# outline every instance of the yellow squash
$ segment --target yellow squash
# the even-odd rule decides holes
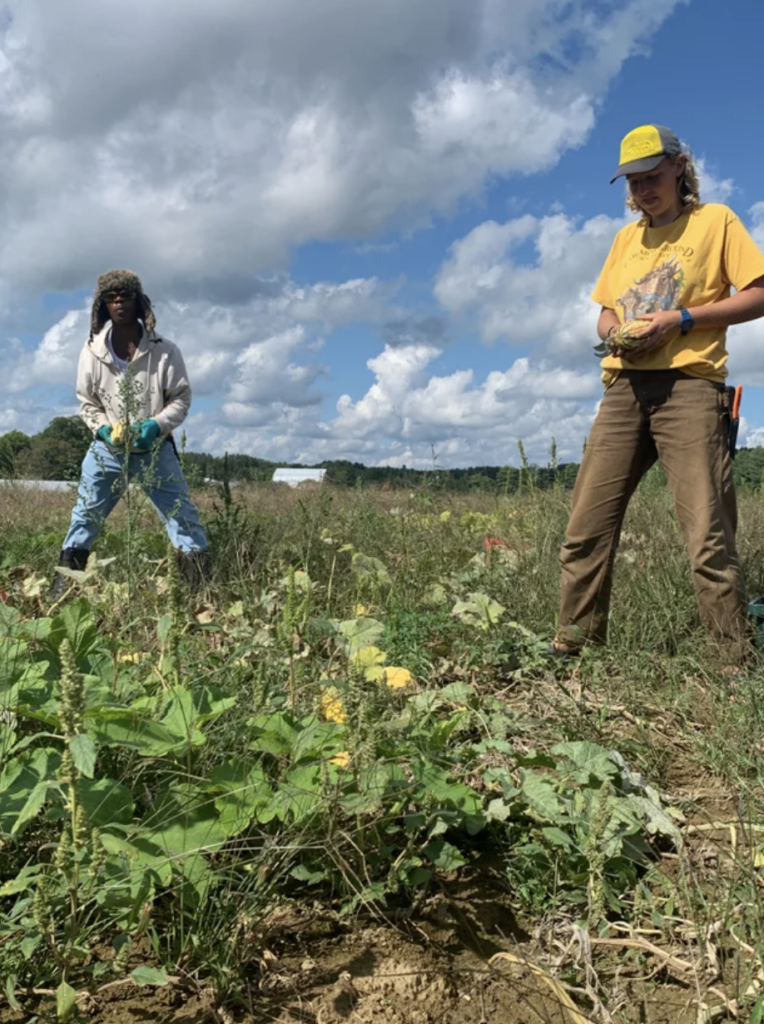
[[[123,421],[119,421],[112,426],[111,438],[114,445],[119,446],[124,445],[126,441],[128,432],[127,422]]]

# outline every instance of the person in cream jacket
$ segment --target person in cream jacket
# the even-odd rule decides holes
[[[113,270],[99,277],[94,295],[90,335],[82,350],[78,366],[76,388],[82,418],[95,436],[83,462],[77,500],[59,558],[59,566],[84,571],[93,545],[107,517],[113,511],[128,481],[138,481],[154,505],[191,583],[198,584],[208,573],[207,538],[184,478],[172,434],[185,420],[191,403],[191,390],[180,348],[157,333],[155,315],[138,276],[128,270]],[[52,596],[54,601],[65,595],[68,580],[56,572]]]

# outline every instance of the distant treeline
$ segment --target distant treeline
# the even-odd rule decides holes
[[[384,486],[390,488],[413,488],[426,486],[454,492],[485,491],[511,494],[531,487],[543,490],[556,486],[569,490],[575,484],[579,463],[539,466],[526,463],[518,468],[511,466],[484,466],[444,469],[436,467],[426,470],[397,467],[368,467],[360,463],[343,460],[331,460],[320,463],[317,468],[325,468],[332,485],[346,487]],[[12,431],[0,436],[0,477],[48,480],[78,480],[82,461],[93,436],[78,417],[56,417],[41,433],[29,436],[20,431]],[[191,485],[201,485],[205,482],[270,482],[277,468],[288,465],[292,468],[308,468],[297,464],[278,463],[243,454],[212,455],[185,451],[183,458],[185,473]],[[764,490],[764,447],[739,450],[734,465],[736,486]],[[651,475],[651,480],[658,484],[665,478],[658,467]]]
[[[425,470],[402,467],[368,467],[362,464],[345,460],[330,460],[319,463],[315,468],[325,469],[332,484],[346,487],[381,486],[392,488],[411,488],[425,484],[451,491],[489,490],[504,493],[514,493],[522,487],[531,485],[541,489],[550,488],[557,480],[565,489],[573,486],[578,470],[577,463],[562,464],[555,468],[530,466],[524,468],[489,466],[446,469],[435,468]],[[190,480],[194,475],[198,481],[205,479],[247,481],[270,481],[276,469],[287,464],[269,462],[244,455],[231,455],[220,457],[187,452],[184,458]],[[290,468],[309,468],[299,464],[290,464]]]

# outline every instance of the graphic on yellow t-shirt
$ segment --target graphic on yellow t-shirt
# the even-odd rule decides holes
[[[631,222],[618,233],[592,295],[593,300],[602,306],[615,311],[622,322],[653,312],[710,305],[729,297],[732,288],[739,291],[764,276],[764,256],[738,217],[724,204],[704,204],[662,227],[654,228],[641,221]],[[684,336],[677,327],[661,347],[630,361],[607,354],[602,361],[602,379],[608,387],[622,370],[655,370],[678,369],[691,375],[722,382],[727,374],[726,328],[720,327],[694,328]]]
[[[616,305],[623,309],[623,320],[635,319],[646,313],[679,309],[685,278],[681,264],[675,255],[668,260],[634,281],[634,286],[627,289],[616,301]]]

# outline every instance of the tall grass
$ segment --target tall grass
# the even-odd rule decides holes
[[[362,604],[384,621],[383,645],[391,664],[404,663],[428,687],[465,679],[498,703],[519,748],[548,747],[560,739],[585,738],[618,750],[683,808],[690,828],[724,821],[728,832],[700,831],[726,868],[715,875],[706,871],[690,841],[671,875],[655,867],[625,901],[633,905],[635,925],[656,922],[669,943],[676,918],[694,926],[692,947],[701,965],[704,942],[733,926],[742,928],[752,950],[749,967],[724,980],[731,998],[740,998],[750,1010],[754,965],[764,963],[764,926],[758,873],[764,791],[764,683],[756,665],[737,679],[733,700],[714,647],[700,627],[687,557],[669,495],[654,474],[638,489],[627,516],[617,562],[609,647],[587,653],[578,667],[561,669],[544,661],[535,639],[551,639],[557,623],[559,592],[558,556],[569,512],[569,493],[526,488],[519,496],[453,495],[428,489],[409,493],[310,487],[296,491],[257,486],[194,495],[210,535],[216,567],[211,589],[193,600],[191,624],[206,600],[217,616],[233,615],[225,657],[216,657],[214,640],[191,628],[183,640],[183,669],[193,685],[211,678],[239,698],[238,720],[256,716],[289,687],[292,703],[314,706],[322,684],[310,658],[326,644],[323,622],[354,618]],[[225,898],[175,905],[154,932],[156,954],[185,958],[217,971],[219,984],[236,988],[242,948],[236,935],[256,933],[257,922],[317,835],[300,825],[226,852],[215,868],[231,877]],[[29,615],[45,613],[45,581],[51,576],[74,499],[67,495],[0,490],[0,584]],[[115,558],[103,571],[102,591],[114,596],[129,581],[130,642],[141,651],[154,649],[163,598],[151,581],[161,579],[166,543],[152,509],[142,507],[128,524],[128,509],[117,509],[98,543],[97,554]],[[335,809],[326,804],[320,854],[360,886],[369,857],[363,828],[335,830]],[[764,591],[764,502],[754,493],[740,498],[740,552],[751,595]],[[456,626],[447,594],[482,591],[505,609],[500,627],[473,634]],[[203,779],[227,756],[252,757],[239,721],[222,718],[192,770]],[[137,788],[160,784],[162,768],[137,780],[131,758],[113,756],[112,773]],[[351,682],[348,700],[363,723],[374,695]],[[358,572],[353,553],[378,560],[390,580]],[[525,913],[538,911],[548,892],[529,883]],[[534,868],[512,851],[510,877]],[[253,625],[260,627],[268,609],[268,642],[252,640]],[[373,726],[354,756],[363,758],[381,726]],[[312,580],[309,596],[295,590],[298,572]],[[703,787],[717,793],[711,804],[692,794]],[[486,537],[503,542],[486,552]]]

